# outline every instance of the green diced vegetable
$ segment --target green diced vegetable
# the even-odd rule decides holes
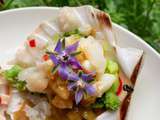
[[[110,89],[109,88],[109,92],[111,92],[116,93],[120,83],[119,84],[119,79],[117,78]]]
[[[120,101],[118,97],[119,96],[115,96],[117,95],[111,92],[109,92],[105,94],[105,105],[106,109],[109,109],[114,111],[118,109],[120,105]]]
[[[106,64],[106,70],[105,70],[107,73],[114,74],[118,73],[119,69],[118,64],[115,62],[111,60],[108,60]]]
[[[17,78],[17,76],[22,69],[20,66],[16,65],[14,66],[10,69],[5,71],[4,75],[6,79],[11,80],[15,78],[16,76]]]
[[[26,82],[24,81],[19,81],[21,80],[17,81],[19,80],[15,81],[15,84],[14,82],[13,87],[17,88],[19,91],[24,91],[26,88]]]
[[[7,78],[5,79],[9,81],[12,86],[16,88],[20,91],[26,90],[25,89],[26,82],[25,81],[21,81],[17,79],[18,74],[22,71],[22,68],[20,66],[16,65],[14,66],[10,69],[9,69],[4,72],[4,77]]]

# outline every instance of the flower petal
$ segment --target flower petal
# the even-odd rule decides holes
[[[57,65],[58,64],[58,60],[54,54],[50,54],[50,59],[51,59],[53,63]]]
[[[77,87],[76,84],[77,86],[76,82],[70,82],[68,85],[68,90],[70,90],[70,91]]]
[[[59,68],[58,70],[59,76],[60,74],[61,79],[66,80],[68,79],[69,73],[67,67],[67,65],[63,63],[62,63]]]
[[[93,80],[93,76],[90,74],[82,74],[81,77],[84,81],[88,81]]]
[[[83,90],[78,90],[80,91],[76,91],[75,96],[75,101],[77,105],[79,104],[83,97]]]
[[[68,59],[68,64],[70,64],[71,65],[73,69],[81,69],[82,71],[82,66],[81,65],[77,59],[73,57],[70,57],[69,61]]]
[[[77,74],[73,72],[70,72],[68,79],[70,81],[75,81],[79,80],[79,78]]]
[[[92,85],[88,84],[86,84],[85,89],[87,93],[87,94],[92,95],[94,95],[96,91],[96,90]]]
[[[65,49],[65,52],[69,54],[75,51],[76,51],[77,48],[79,44],[79,42],[75,42],[75,43],[69,46]]]
[[[54,50],[55,51],[58,53],[61,53],[62,49],[62,42],[59,40]]]

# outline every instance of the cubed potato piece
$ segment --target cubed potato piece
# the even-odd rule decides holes
[[[71,109],[73,105],[73,101],[70,99],[65,100],[58,96],[55,96],[53,100],[52,99],[52,104],[56,107],[60,109],[64,109],[68,108]]]
[[[82,120],[82,118],[79,112],[73,111],[72,111],[68,113],[67,116],[69,120]]]

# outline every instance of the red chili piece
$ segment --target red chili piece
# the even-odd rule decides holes
[[[116,93],[118,96],[121,94],[123,86],[123,80],[122,82],[121,78],[119,78],[119,86]]]
[[[29,40],[29,46],[33,48],[36,47],[36,41],[34,39],[30,39],[32,40]]]
[[[2,100],[0,96],[0,106],[2,101]]]
[[[50,58],[49,57],[46,53],[44,56],[43,54],[43,60],[46,61]]]

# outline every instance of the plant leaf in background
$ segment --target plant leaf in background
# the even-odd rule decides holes
[[[141,37],[154,48],[159,52],[160,52],[160,0],[0,0],[0,10],[3,10],[15,8],[33,6],[59,6],[57,7],[66,6],[77,6],[89,4],[110,14],[112,21],[128,29],[134,33]]]

